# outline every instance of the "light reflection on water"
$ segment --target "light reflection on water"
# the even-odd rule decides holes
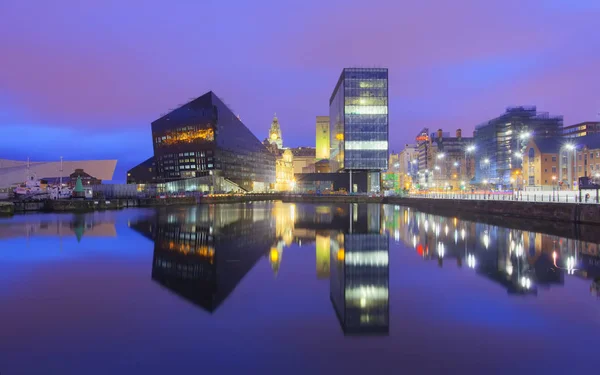
[[[292,372],[324,372],[326,361],[337,371],[384,371],[398,366],[398,357],[407,372],[435,371],[443,368],[478,371],[523,370],[532,364],[525,360],[507,362],[505,357],[527,350],[557,357],[551,362],[536,363],[536,369],[572,368],[575,357],[582,368],[592,368],[599,362],[592,346],[583,344],[600,333],[598,290],[600,263],[598,243],[419,212],[405,207],[355,204],[331,205],[287,204],[279,202],[134,210],[78,215],[32,215],[0,220],[0,297],[2,321],[13,322],[0,337],[0,366],[4,363],[15,373],[38,373],[49,368],[51,373],[80,373],[103,352],[99,373],[124,367],[135,373],[157,373],[175,368],[183,370],[196,368],[178,358],[202,350],[218,358],[231,351],[249,355],[239,362],[206,361],[207,368],[217,371],[272,371],[275,364],[256,354],[280,353],[278,361]],[[138,346],[120,344],[117,338],[122,331]],[[299,361],[282,353],[298,352],[314,361]],[[571,351],[573,343],[578,343],[578,351],[564,358],[557,354]],[[458,354],[463,349],[477,355],[475,361]],[[43,360],[33,363],[24,360],[32,353]],[[424,349],[435,354],[436,361],[427,361]],[[52,343],[57,334],[65,336],[57,347]],[[60,361],[78,352],[77,361]],[[161,344],[168,335],[169,349]],[[360,358],[370,352],[369,362]]]

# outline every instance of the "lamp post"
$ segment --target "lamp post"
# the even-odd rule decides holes
[[[489,166],[490,162],[489,158],[485,158],[482,160],[482,164],[485,166],[486,174],[485,172],[486,177],[487,177],[484,183],[485,184],[487,184],[487,178],[490,178],[489,177]]]
[[[553,196],[553,201],[555,201],[555,192],[556,188],[555,190],[556,176],[554,175],[552,176],[552,180]]]

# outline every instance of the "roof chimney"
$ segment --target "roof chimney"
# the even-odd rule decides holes
[[[438,129],[437,133],[437,137],[440,141],[442,138],[442,129]]]
[[[459,138],[459,140],[462,136],[462,131],[461,129],[457,129],[456,132],[456,138]]]

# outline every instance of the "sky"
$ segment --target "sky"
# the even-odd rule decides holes
[[[460,127],[469,136],[476,125],[499,115],[510,105],[537,105],[539,110],[565,116],[565,125],[600,119],[600,0],[361,0],[177,0],[88,0],[1,0],[0,5],[0,158],[41,160],[118,159],[115,180],[123,181],[127,170],[152,155],[150,123],[164,113],[212,89],[262,141],[267,135],[274,112],[279,117],[284,146],[315,146],[315,116],[328,114],[328,101],[343,67],[387,67],[389,71],[390,151],[399,151],[425,127],[453,132]]]

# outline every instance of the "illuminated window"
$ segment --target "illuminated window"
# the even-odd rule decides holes
[[[375,114],[388,114],[388,106],[371,106],[349,105],[345,107],[345,114],[357,114],[361,115],[364,114],[368,115]]]
[[[388,150],[388,141],[347,141],[344,146],[346,150]]]

